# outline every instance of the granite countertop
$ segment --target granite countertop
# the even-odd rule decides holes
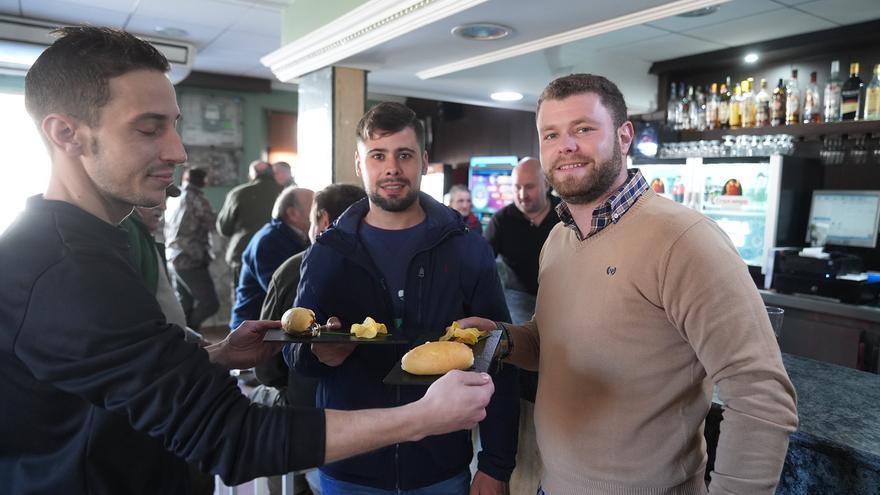
[[[860,462],[880,468],[880,376],[874,374],[783,353],[783,361],[798,394],[798,412],[800,423],[798,430],[792,436],[791,440],[823,447],[838,448],[846,451]]]

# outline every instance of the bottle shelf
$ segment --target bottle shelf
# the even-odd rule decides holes
[[[680,141],[720,140],[724,136],[730,135],[734,136],[741,135],[768,135],[785,134],[806,139],[817,138],[827,135],[841,135],[846,134],[850,136],[871,133],[875,135],[880,134],[880,120],[862,121],[852,121],[825,123],[797,124],[792,125],[731,129],[717,129],[704,131],[686,130],[680,131]]]

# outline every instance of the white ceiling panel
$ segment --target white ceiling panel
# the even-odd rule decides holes
[[[280,48],[280,36],[267,36],[230,30],[224,32],[208,46],[212,49],[245,51],[257,54],[258,58]]]
[[[706,27],[686,31],[682,32],[707,41],[721,43],[727,46],[736,46],[805,33],[813,31],[833,28],[837,26],[828,21],[791,9],[783,9],[738,19]]]
[[[650,63],[659,60],[665,60],[726,48],[722,44],[700,40],[687,36],[676,34],[668,34],[664,36],[607,50],[618,55],[625,60],[631,60],[635,59]]]
[[[880,0],[820,0],[802,4],[797,6],[798,9],[806,12],[842,25],[850,24],[868,21],[880,18]]]
[[[22,0],[22,10],[25,17],[70,24],[89,24],[93,25],[118,28],[122,27],[129,14],[124,10],[112,10],[103,8],[80,5],[78,3],[54,0]]]
[[[179,40],[192,43],[200,48],[214,40],[224,31],[225,27],[199,24],[183,21],[178,19],[158,17],[152,17],[140,15],[136,15],[132,17],[127,26],[128,31],[145,35],[160,36],[155,30],[158,26],[167,28],[171,27],[185,30],[189,34]]]
[[[19,0],[0,0],[0,14],[17,16],[21,15],[19,7]]]
[[[256,8],[251,8],[242,15],[237,18],[230,28],[236,31],[249,32],[258,34],[275,36],[280,42],[282,20],[279,12]]]
[[[76,0],[77,5],[101,8],[111,10],[115,10],[129,12],[133,10],[138,4],[140,0]],[[31,3],[31,0],[21,0],[25,3]]]
[[[245,5],[214,0],[140,0],[135,14],[150,17],[172,19],[178,19],[194,23],[225,28],[229,27],[246,14],[249,8]]]
[[[702,17],[684,17],[674,16],[648,23],[648,25],[675,32],[679,32],[728,21],[786,7],[770,0],[736,0],[718,5],[718,12]]]

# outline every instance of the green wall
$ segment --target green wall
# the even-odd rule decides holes
[[[19,94],[24,93],[25,78],[22,76],[16,76],[0,74],[0,92],[6,93]]]
[[[183,86],[177,88],[178,97],[183,94],[195,94],[225,96],[236,96],[242,98],[243,120],[243,149],[240,166],[240,176],[244,182],[247,176],[247,167],[251,161],[262,158],[268,147],[268,110],[296,113],[298,106],[298,93],[283,91],[273,91],[269,93],[252,93],[189,87]],[[204,191],[207,197],[218,212],[227,193],[232,187],[209,187]]]
[[[335,19],[366,3],[369,0],[296,0],[291,7],[286,8],[282,14],[281,47],[329,23]]]

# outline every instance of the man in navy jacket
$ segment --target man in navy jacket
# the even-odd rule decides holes
[[[438,339],[451,322],[468,314],[509,316],[490,246],[481,236],[468,231],[458,213],[418,191],[427,163],[423,128],[411,110],[400,104],[383,103],[368,111],[358,125],[357,172],[363,179],[368,198],[352,205],[305,255],[296,305],[313,309],[320,322],[332,315],[340,317],[345,328],[369,316],[388,325],[390,331],[415,343]],[[328,464],[321,468],[322,493],[382,493],[386,490],[403,490],[419,494],[503,494],[515,462],[518,425],[518,405],[515,368],[506,367],[495,378],[496,391],[480,429],[483,450],[478,458],[478,471],[471,482],[469,467],[473,451],[470,432],[463,431],[392,446],[345,461]],[[423,386],[385,386],[382,381],[408,348],[402,345],[300,344],[285,349],[287,361],[304,375],[319,377],[318,406],[345,409],[384,407],[409,403],[424,394]]]
[[[241,258],[242,267],[236,292],[236,300],[231,312],[229,328],[235,330],[244,320],[259,320],[260,313],[273,273],[288,258],[306,249],[309,245],[308,233],[310,226],[309,214],[314,192],[308,189],[289,186],[283,190],[276,200],[273,210],[271,221],[263,226],[250,240]]]

